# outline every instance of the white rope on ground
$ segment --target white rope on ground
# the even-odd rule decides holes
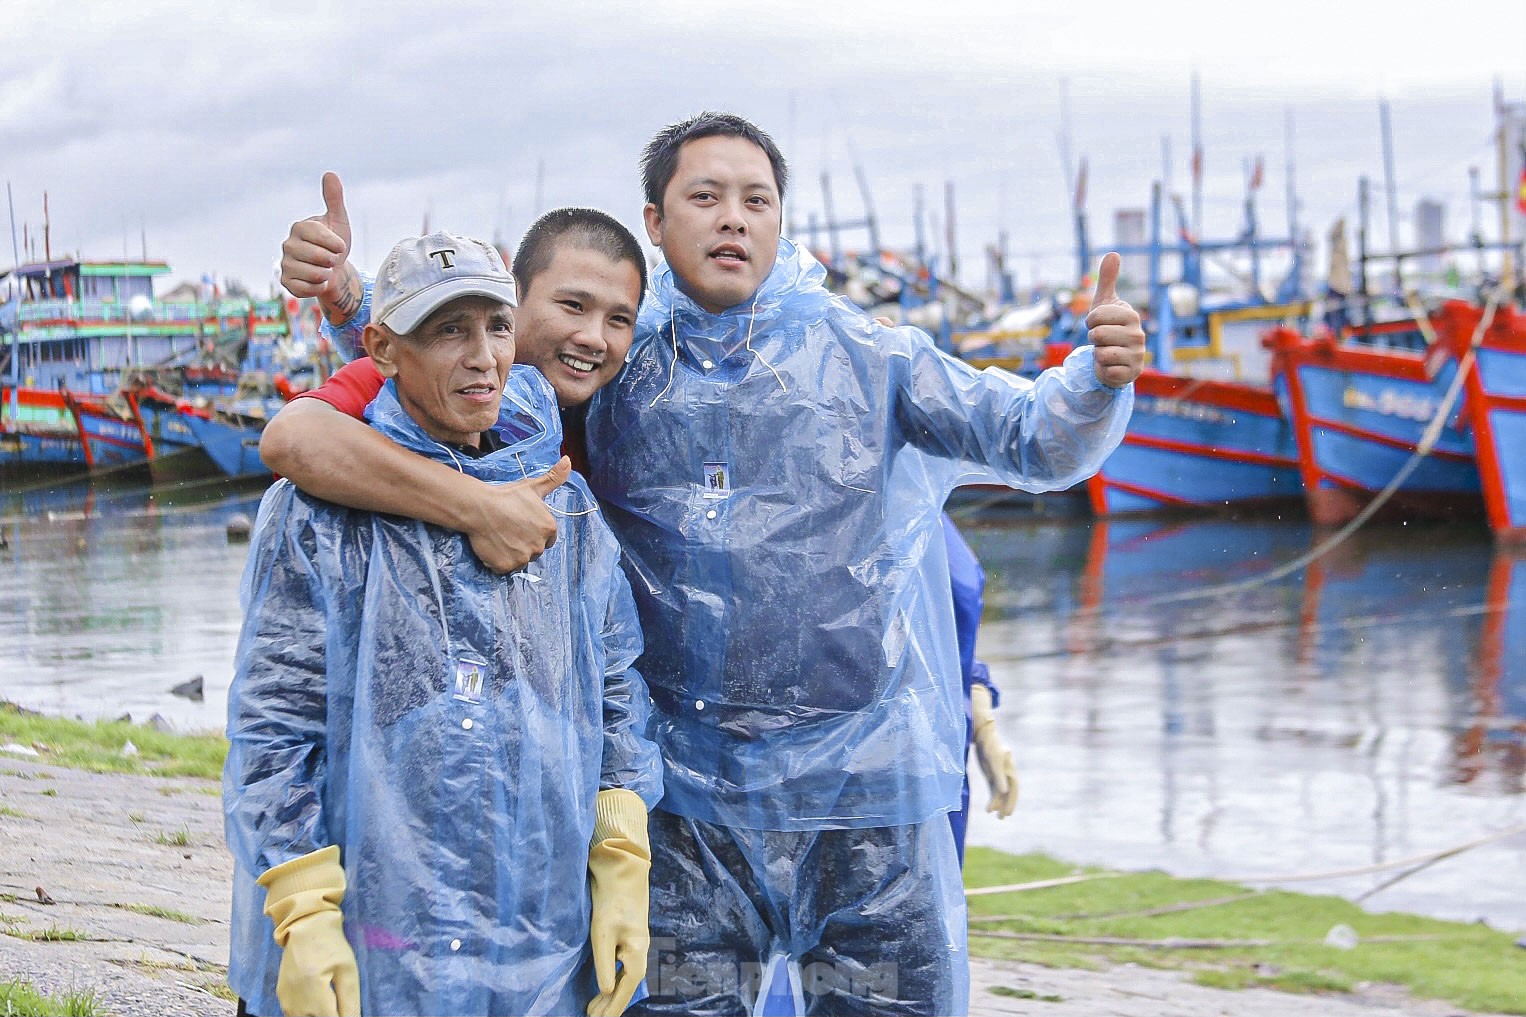
[[[1191,877],[1230,883],[1280,883],[1324,880],[1371,874],[1376,872],[1410,867],[1419,864],[1428,865],[1493,842],[1526,832],[1526,824],[1520,824],[1459,845],[1402,859],[1353,868],[1312,873],[1288,874],[1207,876]],[[965,897],[972,897],[1021,892],[1100,879],[1117,878],[1131,874],[1120,872],[1098,872],[1033,882],[984,887],[966,888]]]
[[[1134,947],[1166,950],[1260,948],[1275,946],[1320,945],[1324,943],[1324,939],[1197,939],[1182,937],[1169,937],[1157,940],[1120,937],[1010,932],[999,930],[969,929],[968,934],[973,936],[1025,941],[1104,946]],[[1436,941],[1453,938],[1437,934],[1403,934],[1399,935],[1376,935],[1360,937],[1362,943],[1403,943]]]

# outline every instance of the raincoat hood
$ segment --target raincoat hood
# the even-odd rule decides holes
[[[480,456],[459,453],[426,432],[401,405],[395,382],[389,379],[366,411],[366,418],[375,429],[397,444],[424,457],[454,465],[463,472],[489,483],[511,482],[546,473],[561,457],[562,432],[555,394],[548,380],[534,367],[515,364],[506,380],[499,415],[492,429],[504,443],[504,447]]]
[[[752,297],[716,315],[704,309],[682,290],[665,258],[653,271],[647,295],[638,318],[637,337],[626,357],[628,362],[636,357],[640,342],[672,335],[675,326],[680,337],[698,333],[723,344],[744,342],[750,330],[755,339],[773,331],[788,310],[790,326],[825,314],[833,297],[826,289],[827,271],[808,251],[781,237],[773,268]]]

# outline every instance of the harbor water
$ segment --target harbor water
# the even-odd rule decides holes
[[[1327,536],[1300,519],[1097,521],[1076,513],[980,509],[976,500],[953,511],[987,573],[986,608],[977,648],[1000,688],[999,724],[1018,756],[1022,793],[1017,813],[1003,821],[986,814],[984,782],[973,777],[970,842],[1015,851],[1041,850],[1078,863],[1236,878],[1309,876],[1360,868],[1368,873],[1269,885],[1358,898],[1369,908],[1410,910],[1526,931],[1526,833],[1481,844],[1377,889],[1430,855],[1526,824],[1526,563],[1494,548],[1484,524],[1367,527],[1315,559],[1303,561]],[[222,729],[241,614],[236,593],[248,545],[228,542],[227,524],[237,514],[253,519],[265,486],[207,483],[151,488],[144,482],[2,477],[0,486],[0,698],[49,714],[144,721],[157,714],[180,730]],[[200,700],[171,691],[200,676]]]

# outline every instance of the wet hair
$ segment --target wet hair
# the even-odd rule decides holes
[[[629,229],[604,212],[590,208],[568,207],[546,212],[530,226],[521,240],[513,260],[512,271],[522,291],[528,291],[536,277],[548,267],[559,249],[569,246],[597,251],[615,262],[627,261],[637,269],[641,286],[638,304],[647,287],[647,265],[641,246]]]
[[[646,201],[661,209],[666,188],[675,174],[682,145],[690,141],[716,136],[741,138],[758,146],[767,156],[771,164],[780,199],[784,198],[788,176],[788,168],[783,155],[771,137],[751,122],[737,115],[707,111],[659,130],[644,149],[640,165]]]

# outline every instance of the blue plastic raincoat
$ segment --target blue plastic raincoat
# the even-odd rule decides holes
[[[461,535],[415,521],[342,509],[278,482],[263,500],[242,588],[246,615],[230,697],[224,794],[227,839],[236,861],[229,981],[255,1014],[280,1013],[274,989],[280,958],[255,877],[273,866],[333,843],[340,846],[349,885],[343,904],[346,933],[358,958],[364,1014],[580,1014],[596,991],[588,944],[590,914],[586,864],[599,789],[631,788],[651,806],[662,794],[657,749],[642,735],[649,707],[645,685],[632,665],[642,642],[616,543],[576,474],[546,500],[561,518],[557,542],[524,575],[498,577],[479,564]],[[538,371],[513,370],[497,428],[507,447],[475,459],[432,440],[402,411],[390,382],[367,412],[374,427],[413,451],[494,483],[542,474],[560,458],[560,432],[553,391]]]
[[[653,735],[664,755],[667,811],[725,826],[769,831],[910,825],[959,806],[965,754],[964,708],[940,512],[956,484],[995,482],[1032,491],[1064,489],[1092,474],[1123,437],[1133,389],[1108,390],[1095,377],[1091,347],[1083,347],[1032,383],[997,370],[978,371],[942,353],[917,328],[886,328],[824,288],[825,271],[808,253],[781,239],[776,265],[751,302],[711,315],[678,289],[666,264],[657,269],[622,376],[595,396],[588,419],[590,482],[622,544],[646,639],[641,665],[654,697]]]

